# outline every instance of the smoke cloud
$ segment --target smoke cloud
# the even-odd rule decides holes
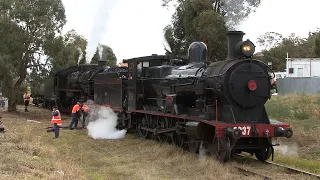
[[[286,143],[282,142],[281,144],[280,142],[280,146],[276,146],[275,145],[274,150],[285,156],[298,156],[298,144],[293,142],[291,143]]]
[[[110,14],[110,12],[114,7],[116,3],[116,0],[95,0],[96,4],[95,5],[96,9],[96,13],[93,20],[94,24],[91,30],[91,33],[89,41],[88,39],[87,52],[86,57],[87,61],[90,61],[93,56],[100,41],[102,37],[102,34],[107,32],[107,25]]]
[[[117,122],[118,118],[115,112],[111,109],[107,107],[99,106],[95,106],[91,101],[86,103],[88,105],[90,109],[90,113],[88,117],[87,118],[89,122],[87,127],[88,131],[88,135],[94,139],[117,139],[124,138],[127,131],[128,130],[120,130],[116,129]]]
[[[220,0],[220,1],[223,5],[223,11],[226,12],[225,16],[224,16],[228,30],[235,30],[239,28],[241,22],[248,18],[251,13],[255,12],[255,11],[260,5],[262,0]]]
[[[78,60],[78,64],[77,62],[78,66],[83,56],[83,52],[82,52],[81,48],[78,47],[78,50],[80,54]]]
[[[283,155],[288,156],[298,156],[299,148],[298,144],[294,142],[281,142],[281,139],[279,139],[279,142],[280,146],[274,146],[274,150],[278,152]],[[276,141],[272,143],[274,144],[277,144],[277,140],[272,140],[274,141]],[[269,120],[272,121],[277,121],[279,120],[271,119]]]

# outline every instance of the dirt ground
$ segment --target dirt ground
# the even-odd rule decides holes
[[[20,113],[14,113],[0,112],[3,119],[3,126],[7,132],[0,134],[0,179],[108,179],[191,179],[235,179],[239,178],[248,180],[251,179],[262,179],[262,177],[250,175],[246,175],[238,171],[234,166],[241,166],[268,176],[275,179],[308,179],[305,176],[299,175],[288,174],[278,169],[256,163],[252,163],[247,166],[248,161],[240,162],[231,162],[223,164],[217,161],[212,157],[206,157],[186,152],[172,145],[164,144],[150,140],[139,139],[134,133],[128,133],[124,139],[112,140],[94,140],[87,135],[87,130],[60,130],[60,139],[54,139],[54,133],[48,133],[45,128],[50,126],[51,111],[34,107],[29,107],[30,112],[23,112],[23,107],[19,106]],[[71,118],[67,116],[63,116],[63,124],[66,125],[70,123]]]

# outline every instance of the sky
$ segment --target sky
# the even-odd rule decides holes
[[[164,54],[164,43],[163,30],[165,26],[171,23],[171,17],[174,12],[174,6],[168,9],[161,6],[161,0],[71,0],[62,0],[66,9],[67,23],[63,30],[64,33],[74,28],[77,33],[83,36],[88,40],[87,55],[87,60],[91,59],[99,43],[110,46],[113,50],[118,60],[118,63],[124,59],[155,54]],[[320,4],[320,0],[304,0],[303,3],[299,0],[262,0],[260,7],[245,20],[240,25],[238,29],[246,33],[243,39],[249,39],[255,43],[257,38],[268,31],[277,32],[286,36],[292,33],[302,37],[307,37],[309,31],[313,31],[320,27],[320,21],[317,21],[318,15],[317,11]],[[256,52],[263,49],[256,44]]]

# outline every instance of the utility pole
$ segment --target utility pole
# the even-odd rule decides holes
[[[287,61],[291,59],[291,57],[290,59],[287,51],[287,55],[286,59]]]

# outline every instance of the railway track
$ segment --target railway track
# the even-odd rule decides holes
[[[279,164],[267,161],[263,163],[266,164],[273,166],[279,167],[287,170],[288,172],[293,173],[307,175],[313,178],[318,179],[320,180],[320,175],[319,175],[302,170],[294,168]],[[234,167],[239,171],[240,171],[244,173],[255,175],[262,177],[265,179],[273,179],[269,177],[246,169],[241,167]],[[238,154],[237,156],[244,158],[245,156]],[[259,161],[257,159],[253,158],[253,160]]]
[[[252,171],[241,167],[235,166],[234,167],[235,169],[244,175],[249,176],[253,175],[258,176],[263,178],[263,180],[270,180],[273,179],[267,176],[263,175],[262,175],[258,173]]]

